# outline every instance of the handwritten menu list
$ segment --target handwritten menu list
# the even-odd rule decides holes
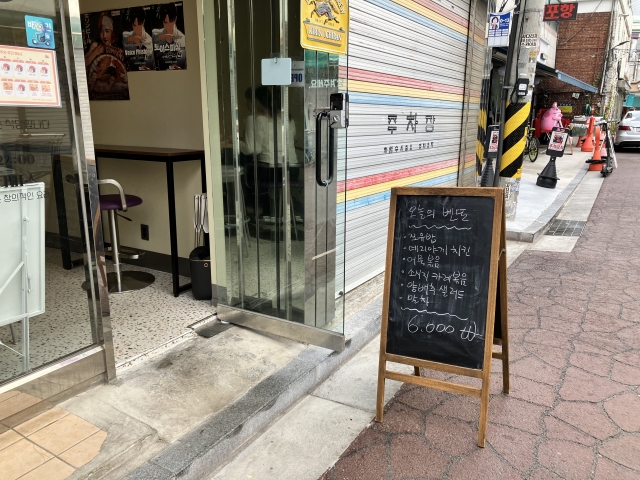
[[[488,297],[494,199],[489,197],[397,196],[394,242],[390,288],[387,339],[387,353],[477,369],[483,369],[484,345]]]

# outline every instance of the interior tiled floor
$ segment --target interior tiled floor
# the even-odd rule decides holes
[[[177,298],[173,297],[170,274],[124,264],[124,270],[142,270],[153,274],[157,278],[153,284],[139,291],[110,295],[111,319],[114,338],[115,359],[118,364],[160,345],[188,331],[187,326],[212,315],[214,311],[209,301],[196,301],[190,291],[183,293]],[[45,313],[30,319],[30,355],[31,369],[36,368],[93,344],[89,317],[89,305],[86,292],[81,287],[85,279],[83,270],[80,266],[68,271],[62,268],[60,252],[54,249],[46,249],[46,260]],[[21,373],[21,356],[0,345],[0,383]],[[17,343],[13,344],[9,326],[0,327],[0,340],[12,349],[22,352],[20,323],[16,323]],[[187,283],[189,279],[181,276],[181,283]]]
[[[61,408],[53,408],[25,422],[11,428],[3,424],[3,420],[14,413],[17,407],[29,402],[30,395],[15,390],[0,395],[0,477],[4,480],[22,479],[27,480],[61,480],[67,478],[78,468],[89,462],[98,454],[107,434],[95,426]]]

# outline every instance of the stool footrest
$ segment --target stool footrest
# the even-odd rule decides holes
[[[124,246],[120,246],[119,250],[119,254],[120,258],[135,260],[140,258],[144,256],[145,252],[140,250],[129,247]],[[110,246],[105,247],[105,252],[112,252],[112,247]]]

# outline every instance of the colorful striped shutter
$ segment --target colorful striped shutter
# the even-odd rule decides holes
[[[338,246],[342,241],[343,222],[346,213],[346,292],[384,271],[390,189],[395,186],[453,186],[457,185],[459,166],[464,173],[465,184],[471,183],[475,159],[475,134],[477,130],[479,95],[484,58],[472,60],[470,108],[465,134],[464,164],[460,164],[465,73],[469,27],[469,2],[463,0],[370,0],[350,0],[351,13],[348,66],[348,88],[350,96],[350,122],[347,146],[347,180],[338,184]],[[486,2],[479,1],[476,13],[484,8],[485,16],[475,20],[476,25],[486,23]],[[476,27],[475,37],[480,51],[484,51],[484,31],[478,32]]]

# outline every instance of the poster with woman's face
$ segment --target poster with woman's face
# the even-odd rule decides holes
[[[149,71],[155,69],[152,35],[153,17],[155,13],[155,6],[146,6],[144,7],[134,7],[122,9],[123,33],[123,44],[126,60],[126,67],[129,72],[136,71]]]
[[[183,70],[187,68],[185,31],[183,11],[183,2],[172,2],[154,6],[155,11],[153,31],[152,31],[156,70]]]
[[[89,100],[129,100],[129,93],[125,54],[122,45],[122,17],[120,9],[110,11],[98,12],[82,15],[83,39],[89,96]]]

